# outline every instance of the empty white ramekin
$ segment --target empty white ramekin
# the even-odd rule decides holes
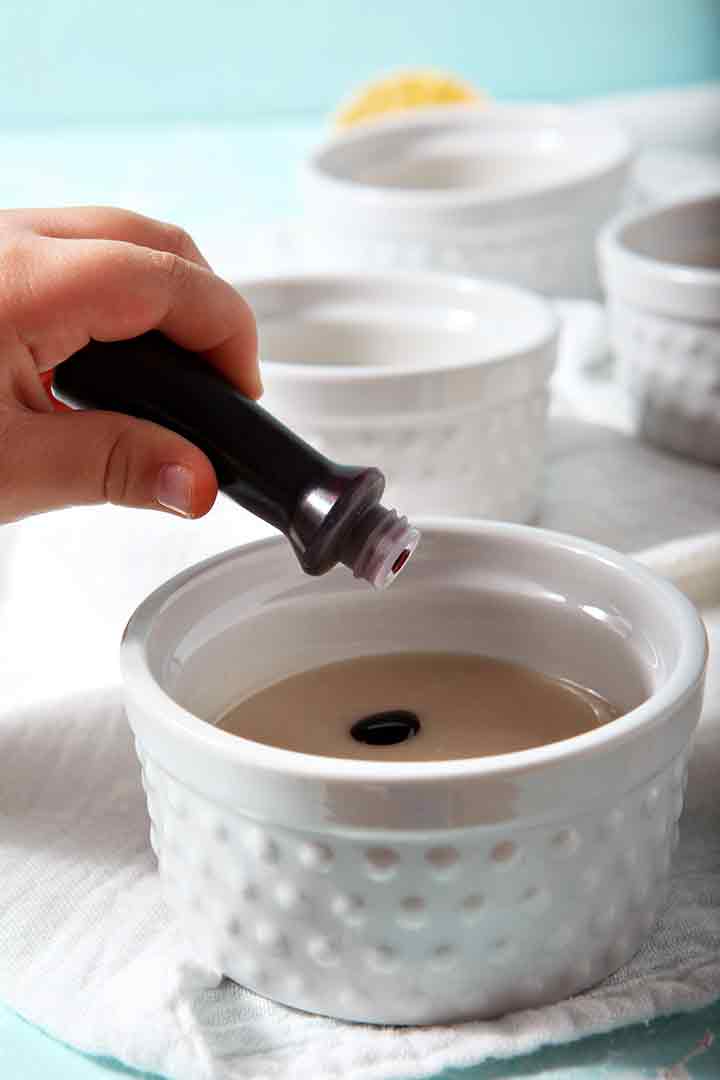
[[[128,716],[135,734],[152,824],[151,836],[168,900],[178,914],[196,960],[269,997],[302,1009],[358,1021],[405,1024],[490,1016],[559,999],[599,981],[630,958],[650,931],[662,901],[681,812],[690,742],[701,705],[707,639],[700,618],[687,598],[631,560],[591,543],[522,526],[447,519],[421,522],[425,536],[410,566],[390,590],[380,595],[358,584],[345,569],[313,581],[303,576],[285,540],[264,541],[211,559],[169,581],[143,603],[129,623],[121,652]],[[425,649],[473,651],[518,661],[590,686],[629,711],[622,718],[582,736],[528,751],[487,758],[425,763],[362,762],[304,755],[257,744],[219,730],[211,723],[241,698],[290,673],[350,656]]]
[[[305,209],[319,257],[331,267],[364,268],[443,269],[500,278],[549,294],[568,296],[593,295],[598,292],[593,245],[597,229],[619,206],[631,155],[628,136],[610,120],[583,115],[579,110],[541,105],[499,105],[414,110],[333,136],[310,155],[303,170]]]
[[[649,441],[679,453],[715,464],[720,463],[720,192],[678,201],[638,213],[622,216],[605,229],[599,240],[599,257],[607,295],[611,339],[618,362],[618,377],[630,395],[637,431]]]
[[[379,466],[388,478],[387,499],[406,513],[474,514],[511,520],[528,520],[538,508],[550,377],[556,357],[557,317],[545,300],[511,286],[450,275],[396,272],[387,274],[303,275],[237,283],[257,315],[266,407],[329,457],[346,464]]]

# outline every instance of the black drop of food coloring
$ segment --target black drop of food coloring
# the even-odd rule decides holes
[[[407,740],[417,735],[420,730],[420,720],[414,712],[407,710],[396,709],[374,713],[359,720],[350,728],[350,734],[355,740],[369,745],[384,746],[393,745]]]

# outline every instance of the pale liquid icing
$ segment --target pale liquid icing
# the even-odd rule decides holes
[[[565,680],[549,677],[524,666],[479,655],[436,652],[416,652],[352,658],[295,674],[252,695],[228,711],[216,725],[226,731],[273,747],[321,756],[386,761],[424,761],[479,757],[521,750],[562,740],[597,728],[621,714],[598,694]],[[389,710],[408,710],[416,714],[421,726],[417,734],[392,745],[368,745],[353,738],[349,730],[362,718]]]

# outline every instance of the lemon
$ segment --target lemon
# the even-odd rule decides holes
[[[336,113],[335,122],[338,127],[347,127],[391,113],[413,108],[441,105],[478,103],[488,99],[466,83],[452,76],[439,72],[418,70],[399,72],[374,81],[355,93]]]

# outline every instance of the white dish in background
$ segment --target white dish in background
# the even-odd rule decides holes
[[[638,93],[614,95],[582,102],[575,106],[592,120],[603,119],[620,125],[632,139],[636,152],[631,172],[631,180],[626,195],[626,206],[631,208],[673,200],[713,189],[720,190],[720,83],[661,89]]]
[[[595,301],[562,298],[552,303],[560,319],[557,366],[551,382],[551,408],[554,412],[628,431],[634,427],[626,392],[613,378],[604,307]],[[255,280],[261,276],[271,277],[294,276],[322,272],[323,264],[306,225],[298,220],[241,227],[233,236],[221,266],[224,275],[230,280]]]
[[[606,290],[610,335],[617,357],[619,378],[629,395],[637,432],[649,441],[685,455],[714,464],[720,463],[720,193],[679,201],[620,217],[605,229],[597,246]]]
[[[654,572],[670,580],[679,588],[706,614],[716,613],[720,602],[720,532],[710,532],[680,538],[636,553],[633,557]]]
[[[304,174],[306,221],[327,267],[358,268],[443,269],[499,278],[552,295],[593,295],[597,289],[593,252],[594,232],[619,205],[631,156],[630,141],[620,128],[605,119],[593,120],[575,109],[538,105],[498,105],[485,107],[441,108],[412,111],[331,137],[307,158]]]
[[[667,149],[649,150],[638,155],[632,170],[632,185],[635,202],[641,205],[662,203],[681,198],[686,198],[713,190],[720,192],[720,148],[715,154]]]
[[[660,148],[672,148],[692,151],[699,154],[720,153],[720,82],[697,85],[653,90],[643,92],[612,95],[579,103],[576,107],[585,115],[595,120],[601,119],[622,125],[631,137],[638,151]]]
[[[588,542],[518,526],[440,519],[420,522],[425,537],[411,565],[387,595],[364,590],[342,569],[313,581],[305,578],[284,540],[264,542],[219,556],[166,583],[142,604],[127,628],[122,653],[126,703],[141,759],[156,851],[167,898],[182,921],[186,939],[200,963],[272,998],[306,1010],[373,1023],[422,1023],[488,1016],[558,1000],[597,982],[627,961],[649,933],[663,898],[680,817],[690,742],[700,711],[706,644],[702,623],[688,600],[635,562]],[[435,648],[482,652],[525,663],[592,687],[629,712],[614,722],[573,739],[514,754],[465,761],[392,764],[313,757],[255,744],[217,729],[211,723],[239,698],[290,673],[352,655]]]
[[[547,301],[512,286],[449,275],[400,273],[301,275],[236,283],[257,315],[266,407],[332,459],[346,464],[378,466],[388,479],[387,500],[406,514],[433,512],[527,520],[537,512],[550,379],[555,360],[557,319]]]

